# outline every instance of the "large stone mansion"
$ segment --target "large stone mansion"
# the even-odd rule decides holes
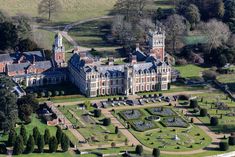
[[[149,49],[147,53],[142,52],[137,46],[135,53],[129,55],[129,63],[121,65],[114,65],[112,59],[109,59],[107,66],[102,64],[102,63],[91,56],[84,53],[80,53],[74,54],[68,63],[69,74],[69,78],[80,90],[84,94],[89,97],[93,97],[105,95],[112,95],[119,94],[132,95],[138,92],[151,91],[166,90],[168,89],[168,85],[171,81],[171,67],[165,60],[165,31],[158,28],[154,31],[149,33]]]
[[[148,52],[143,52],[137,47],[135,52],[129,55],[129,62],[121,65],[115,65],[112,58],[108,59],[108,64],[104,64],[98,59],[94,57],[87,52],[74,51],[74,54],[68,62],[68,65],[65,61],[65,52],[62,40],[62,35],[59,33],[56,35],[52,50],[52,56],[50,60],[46,60],[44,53],[39,51],[27,52],[18,52],[11,54],[0,54],[0,73],[3,73],[14,78],[12,79],[18,83],[23,83],[27,86],[38,86],[50,84],[58,84],[62,82],[70,80],[74,84],[77,86],[81,93],[82,93],[88,97],[93,97],[105,95],[112,95],[119,94],[132,95],[138,92],[149,91],[166,90],[168,89],[168,85],[171,81],[171,67],[165,60],[166,53],[165,50],[165,31],[158,28],[154,31],[150,31],[148,35],[149,47]]]

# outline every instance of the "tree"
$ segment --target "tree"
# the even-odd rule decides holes
[[[11,129],[8,137],[7,146],[9,147],[13,146],[16,140],[17,135],[14,129]]]
[[[41,92],[40,95],[41,97],[45,97],[46,96],[45,92]]]
[[[24,150],[24,146],[22,137],[21,136],[17,136],[13,149],[13,154],[17,155],[22,154]]]
[[[119,133],[119,129],[116,125],[115,130],[115,134],[118,134]]]
[[[200,12],[197,6],[193,4],[191,4],[186,8],[185,15],[185,16],[192,26],[193,26],[198,23],[200,22]]]
[[[103,121],[103,125],[105,126],[109,126],[111,123],[111,119],[109,118],[104,118]]]
[[[203,108],[205,109],[200,109],[200,116],[202,117],[206,117],[207,115],[207,109]]]
[[[55,0],[41,0],[41,1],[38,6],[38,13],[41,15],[48,15],[48,20],[50,21],[52,16],[54,16],[62,10],[62,6],[60,2],[61,1]]]
[[[59,95],[59,91],[54,91],[54,96],[58,96]]]
[[[123,15],[125,17],[126,21],[135,23],[141,18],[145,15],[147,7],[152,5],[153,4],[153,0],[117,0],[117,1],[114,7],[114,11],[118,14]]]
[[[17,99],[15,94],[11,92],[12,88],[12,80],[10,80],[10,78],[4,76],[0,76],[0,114],[0,130],[7,131],[15,127],[15,125],[18,115],[16,100]]]
[[[35,127],[33,129],[33,135],[35,143],[36,145],[38,142],[38,138],[40,134],[38,129],[39,128]]]
[[[44,140],[45,144],[48,144],[50,139],[50,135],[51,137],[49,129],[45,129],[44,136]]]
[[[160,149],[158,148],[153,148],[153,152],[152,153],[153,157],[160,157]]]
[[[224,19],[226,22],[232,21],[233,18],[234,20],[235,16],[235,1],[233,0],[225,0],[224,3],[225,10]]]
[[[229,137],[228,141],[229,145],[235,145],[235,137],[233,136],[229,136]]]
[[[15,24],[16,26],[19,38],[22,40],[29,38],[31,36],[31,32],[32,30],[30,24],[29,18],[25,16],[17,16],[15,20],[16,22]]]
[[[101,115],[101,110],[99,109],[95,109],[94,112],[94,117],[100,117]]]
[[[20,40],[18,45],[19,49],[20,52],[33,51],[37,49],[38,49],[38,45],[33,41],[31,39],[27,38],[27,39]]]
[[[19,117],[21,120],[27,122],[25,123],[30,123],[31,121],[30,117],[32,113],[36,111],[38,108],[39,104],[37,100],[35,98],[33,94],[29,94],[27,95],[26,95],[18,99],[17,103],[18,107]]]
[[[63,132],[62,131],[60,127],[58,125],[57,127],[56,136],[58,144],[61,143],[61,140]]]
[[[27,138],[28,140],[27,136],[27,132],[26,129],[24,125],[21,125],[20,132],[20,134],[22,137],[24,145],[27,143]]]
[[[141,155],[142,155],[143,151],[143,149],[142,145],[137,145],[135,150],[136,154]]]
[[[201,25],[202,29],[207,38],[207,42],[209,47],[209,55],[211,52],[212,48],[217,48],[221,46],[228,41],[229,38],[231,33],[228,26],[222,22],[214,19],[213,19],[208,22]]]
[[[57,137],[52,136],[50,139],[49,144],[49,150],[52,154],[52,152],[56,152],[58,148],[58,142],[56,138]]]
[[[196,99],[192,99],[191,101],[190,99],[190,108],[194,108],[198,107],[198,101]]]
[[[26,152],[28,153],[32,153],[34,151],[35,143],[34,139],[32,135],[29,135],[29,136],[26,146]]]
[[[224,16],[225,12],[225,8],[223,0],[215,0],[214,2],[212,11],[213,11],[215,15],[214,16],[215,18],[222,19]]]
[[[218,118],[216,117],[211,117],[210,122],[211,126],[217,126],[219,123]]]
[[[69,140],[69,139],[65,133],[62,134],[61,144],[61,148],[64,152],[68,151],[70,141]]]
[[[219,54],[218,61],[217,65],[220,67],[224,67],[228,62],[228,61],[225,55],[223,54],[221,54],[220,56]]]
[[[45,145],[44,140],[44,136],[43,135],[39,135],[38,138],[37,144],[38,148],[38,152],[41,153],[43,153],[44,145]]]
[[[184,17],[176,14],[172,14],[174,15],[169,16],[166,20],[164,24],[166,29],[166,35],[167,33],[166,37],[167,41],[172,44],[173,53],[174,52],[176,52],[176,48],[177,44],[180,40],[180,36],[186,31],[186,24],[185,20],[186,21]]]
[[[116,147],[116,143],[114,142],[112,142],[111,145],[112,148]]]
[[[0,31],[1,29],[0,34],[1,38],[0,39],[0,49],[3,50],[8,49],[15,48],[15,47],[18,43],[18,34],[16,26],[13,23],[9,22],[2,22],[4,23],[0,23]]]
[[[51,97],[52,96],[52,92],[50,91],[48,91],[47,94],[48,97]]]
[[[222,151],[227,151],[229,148],[229,146],[227,142],[220,142],[219,145],[219,149]]]
[[[85,101],[84,104],[85,108],[87,109],[91,106],[91,102],[89,101]]]

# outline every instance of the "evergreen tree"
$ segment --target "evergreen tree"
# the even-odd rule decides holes
[[[39,135],[38,138],[37,144],[38,148],[38,152],[41,153],[43,153],[44,145],[45,145],[44,140],[44,136],[43,135]]]
[[[24,149],[23,139],[22,136],[17,136],[14,146],[13,150],[13,154],[18,155],[23,153]]]
[[[152,153],[153,157],[160,157],[160,152],[159,148],[154,148]]]
[[[35,143],[34,139],[32,135],[30,135],[27,142],[26,147],[26,152],[28,153],[32,153],[34,151]]]
[[[39,132],[38,128],[36,127],[34,127],[33,130],[33,135],[35,143],[36,144],[37,144],[38,138],[40,133]]]
[[[69,145],[69,139],[65,133],[62,134],[61,143],[61,148],[64,152],[68,151]]]
[[[27,133],[26,129],[24,125],[21,125],[20,131],[20,135],[21,135],[23,139],[24,145],[26,145],[27,141]]]
[[[60,127],[58,125],[57,127],[56,136],[58,144],[61,142],[62,134],[63,133]]]
[[[7,143],[8,147],[9,147],[13,146],[16,140],[17,135],[14,129],[10,130],[10,132],[8,138],[8,142]]]
[[[115,130],[115,134],[118,134],[119,133],[119,129],[116,125]]]
[[[137,145],[135,150],[136,154],[141,155],[142,155],[143,151],[143,149],[142,145]]]
[[[48,144],[49,142],[50,137],[50,133],[49,129],[45,129],[44,136],[44,140],[45,144]]]
[[[52,136],[49,141],[49,150],[52,154],[52,152],[56,152],[58,148],[58,142],[56,138],[57,137]]]

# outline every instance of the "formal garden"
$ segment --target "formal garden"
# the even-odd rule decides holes
[[[194,114],[199,116],[197,117],[213,131],[219,133],[228,133],[235,132],[235,122],[234,118],[235,114],[235,102],[231,101],[231,99],[227,96],[220,92],[215,92],[211,93],[207,93],[195,95],[197,96],[197,103],[196,107],[194,106],[195,107],[189,110]],[[212,119],[216,119],[216,121],[215,125],[211,125],[211,123]],[[201,113],[204,112],[206,113]]]
[[[150,148],[158,148],[162,150],[171,151],[188,151],[203,148],[207,146],[211,143],[211,138],[204,132],[199,128],[191,123],[190,118],[184,116],[181,110],[179,109],[167,106],[159,106],[153,107],[148,108],[144,107],[125,110],[116,110],[113,113],[123,125],[127,127],[132,134],[144,145]]]
[[[62,106],[57,108],[69,119],[69,120],[74,126],[81,134],[86,140],[85,142],[89,143],[91,145],[106,145],[115,142],[115,144],[127,142],[125,136],[120,133],[117,128],[115,128],[110,119],[104,117],[104,116],[99,109],[95,109],[89,105],[84,106],[78,105],[72,105],[70,106]]]

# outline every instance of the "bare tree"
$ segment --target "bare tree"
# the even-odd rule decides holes
[[[176,52],[176,46],[180,39],[180,38],[184,32],[185,32],[187,27],[186,26],[186,21],[184,17],[177,14],[172,14],[174,15],[169,16],[164,23],[165,29],[167,34],[166,38],[167,36],[167,41],[171,43],[172,45],[173,52]]]
[[[40,15],[48,15],[48,20],[52,20],[51,19],[52,16],[57,14],[60,10],[61,12],[62,6],[59,0],[41,0],[41,1],[38,6],[38,11]]]
[[[215,20],[217,19],[213,19],[206,23],[202,23],[201,26],[200,26],[206,36],[208,45],[209,47],[209,53],[210,53],[212,48],[217,48],[221,46],[225,43],[227,42],[230,37],[231,33],[229,27],[224,23],[220,21]]]
[[[148,5],[149,7],[153,2],[153,0],[117,0],[117,1],[115,5],[114,10],[115,10],[117,14],[121,14],[124,15],[126,21],[131,22],[129,21],[134,22],[138,21],[139,18],[144,16],[145,11]]]
[[[146,38],[146,35],[149,30],[150,29],[154,28],[154,25],[150,19],[142,19],[137,23],[134,24],[128,21],[126,21],[124,16],[122,15],[118,15],[116,16],[115,17],[113,21],[112,29],[112,33],[115,38],[116,37],[121,44],[125,44],[123,45],[127,47],[125,48],[129,48],[132,46],[136,44],[136,42],[144,42]]]

